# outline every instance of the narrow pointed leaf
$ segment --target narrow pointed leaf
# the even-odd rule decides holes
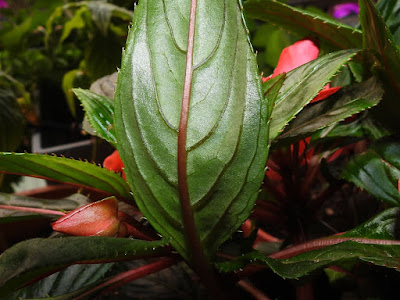
[[[377,55],[379,63],[378,71],[383,80],[387,81],[397,93],[396,101],[400,93],[400,52],[390,31],[386,25],[384,20],[374,5],[371,0],[360,0],[360,22],[362,27],[364,47],[373,51]]]
[[[285,132],[278,137],[279,140],[287,139],[291,140],[294,138],[300,139],[311,135],[318,130],[331,125],[371,107],[377,105],[383,94],[383,90],[375,78],[371,78],[370,80],[344,88],[327,100],[321,101],[303,109],[293,121],[289,125],[286,129]]]
[[[366,191],[375,197],[392,205],[398,206],[400,203],[400,198],[398,188],[398,182],[400,175],[400,142],[395,140],[377,140],[375,145],[362,154],[358,156],[348,163],[343,171],[342,176],[345,179],[352,182],[357,186]]]
[[[129,188],[125,181],[118,175],[101,167],[88,162],[79,161],[62,157],[35,154],[21,153],[0,153],[0,172],[10,173],[49,179],[57,181],[76,185],[102,191],[126,199],[131,199],[129,192]]]
[[[326,55],[299,67],[288,73],[285,81],[280,91],[271,115],[270,134],[270,140],[274,139],[280,134],[283,129],[294,116],[302,110],[304,106],[308,104],[339,70],[342,66],[348,62],[357,52],[356,50],[343,50]]]
[[[257,264],[263,264],[269,267],[280,276],[291,279],[297,279],[319,269],[344,262],[351,262],[362,261],[385,267],[400,269],[400,241],[394,240],[396,235],[395,231],[399,212],[398,208],[393,208],[385,211],[368,221],[340,236],[334,236],[330,238],[317,240],[321,249],[314,250],[307,252],[305,245],[310,245],[310,242],[302,244],[297,248],[303,248],[302,253],[289,258],[281,259],[275,259],[266,256],[258,252],[250,253],[234,261],[221,263],[218,266],[222,272],[230,272],[241,269],[250,262]],[[324,247],[327,241],[335,242],[335,239],[352,239],[358,239],[359,243],[351,240]]]
[[[116,142],[115,131],[113,125],[113,121],[114,107],[113,100],[105,96],[98,95],[88,90],[80,89],[74,89],[73,91],[81,102],[83,106],[90,124],[95,131],[96,134],[110,143],[116,146]]]
[[[199,1],[196,8],[193,48],[188,48],[189,24],[190,1],[150,1],[142,0],[137,6],[122,63],[115,100],[115,124],[119,151],[125,166],[126,175],[138,205],[150,222],[163,236],[170,237],[174,247],[187,259],[190,255],[186,243],[181,210],[181,199],[179,193],[187,189],[188,195],[184,200],[190,200],[189,210],[193,210],[196,229],[207,256],[212,256],[218,246],[236,230],[249,214],[254,204],[264,173],[265,162],[267,157],[267,104],[262,101],[261,77],[258,72],[255,57],[250,46],[240,7],[238,1],[216,0]],[[188,112],[181,109],[184,87],[186,100],[191,100]],[[187,184],[178,184],[178,167],[182,176],[186,176]],[[186,71],[186,62],[193,51],[193,60]],[[177,130],[181,120],[188,118],[187,123],[182,126],[182,131]],[[179,157],[187,156],[178,166],[178,148],[182,150]],[[186,142],[178,145],[178,137],[183,138],[185,134]]]
[[[122,238],[94,237],[66,237],[64,238],[40,239],[28,240],[20,243],[10,248],[0,255],[0,296],[4,296],[19,289],[33,280],[38,278],[44,275],[48,275],[73,264],[82,263],[86,264],[119,261],[137,259],[145,257],[150,257],[164,252],[167,245],[166,241],[158,241],[152,242]]]
[[[244,6],[245,12],[247,17],[253,18],[274,24],[287,30],[301,38],[308,36],[315,36],[319,37],[321,41],[327,44],[331,49],[336,50],[352,48],[360,48],[362,45],[362,36],[360,31],[337,21],[311,12],[295,8],[278,1],[260,0],[248,0]]]

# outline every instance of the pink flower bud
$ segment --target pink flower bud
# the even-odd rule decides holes
[[[91,203],[80,207],[74,210],[62,217],[52,224],[53,229],[60,232],[71,235],[84,236],[116,236],[120,230],[123,231],[125,226],[121,224],[118,218],[118,203],[116,197],[110,197],[97,202]]]

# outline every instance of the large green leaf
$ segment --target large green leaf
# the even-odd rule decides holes
[[[128,186],[124,180],[118,175],[101,167],[88,162],[81,161],[60,157],[46,155],[22,153],[0,153],[0,172],[18,174],[36,177],[44,178],[81,186],[106,192],[113,195],[127,199],[131,199]]]
[[[0,255],[0,296],[4,296],[19,289],[33,280],[38,278],[44,275],[48,275],[68,266],[73,264],[82,263],[87,264],[105,262],[129,260],[158,255],[164,252],[167,245],[166,241],[157,241],[153,242],[121,238],[99,237],[66,237],[62,238],[38,239],[28,240],[15,245]]]
[[[328,54],[299,67],[288,73],[285,81],[281,89],[271,116],[270,133],[270,141],[274,140],[281,132],[288,122],[294,118],[296,114],[300,112],[317,94],[331,79],[337,73],[341,67],[351,59],[357,52],[356,50],[344,50]]]
[[[14,151],[16,147],[20,144],[23,131],[24,123],[24,119],[17,103],[17,100],[15,95],[11,89],[0,88],[0,151]]]
[[[295,8],[278,1],[262,0],[250,0],[245,3],[244,8],[247,16],[253,18],[269,22],[285,29],[302,38],[306,36],[317,36],[332,49],[337,49],[360,48],[362,45],[362,37],[360,31],[336,21],[311,12]]]
[[[400,45],[400,1],[396,0],[380,0],[376,5],[377,8],[380,12],[385,21],[385,22],[392,34],[397,45]]]
[[[78,89],[73,89],[74,92],[81,102],[85,110],[88,119],[92,127],[98,135],[110,143],[116,146],[116,142],[115,131],[113,125],[113,121],[114,107],[113,100],[108,98],[104,96],[98,95],[88,90]]]
[[[285,139],[302,138],[309,136],[319,129],[329,126],[375,105],[379,102],[383,94],[383,90],[375,78],[371,78],[371,79],[359,84],[355,84],[344,88],[327,100],[321,101],[303,109],[293,121],[289,124],[284,133],[277,138],[281,140]]]
[[[361,225],[345,234],[329,238],[312,241],[293,247],[293,251],[283,250],[280,255],[279,252],[272,255],[274,257],[291,257],[282,259],[274,259],[257,252],[250,253],[230,262],[226,262],[218,264],[219,269],[223,272],[231,272],[244,267],[249,263],[262,264],[266,265],[279,275],[285,278],[296,279],[309,274],[314,271],[321,268],[345,262],[355,262],[359,260],[386,267],[400,269],[400,241],[393,240],[395,237],[395,230],[399,212],[397,208],[387,210]]]
[[[167,1],[154,1],[142,0],[136,7],[132,26],[124,54],[115,97],[115,125],[119,151],[125,166],[126,175],[138,205],[150,222],[163,236],[171,238],[171,243],[185,258],[190,259],[190,251],[186,245],[185,230],[190,241],[194,241],[197,233],[207,256],[212,256],[218,246],[232,234],[248,216],[255,202],[262,179],[268,151],[267,134],[267,105],[264,101],[255,56],[250,46],[240,7],[238,1],[216,0],[199,1],[194,10],[196,14],[195,22],[189,22],[190,1],[175,0]],[[181,216],[188,216],[194,212],[194,226],[186,226],[193,218],[186,218],[185,226]],[[194,31],[189,34],[189,24]],[[183,215],[181,204],[185,204]],[[193,46],[187,43],[193,39]]]
[[[377,198],[390,204],[398,206],[400,203],[400,198],[398,188],[398,182],[400,175],[400,141],[388,139],[377,140],[373,146],[364,153],[358,156],[348,163],[343,171],[342,176],[343,178],[352,182],[359,187]]]

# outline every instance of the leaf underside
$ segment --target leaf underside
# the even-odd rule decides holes
[[[0,172],[10,173],[29,176],[44,178],[89,188],[105,192],[118,197],[126,199],[131,199],[128,186],[124,180],[117,174],[101,167],[88,162],[80,161],[66,158],[47,155],[20,153],[0,153]]]
[[[3,296],[20,288],[44,274],[50,274],[55,272],[70,265],[80,263],[88,264],[104,262],[120,261],[137,259],[157,255],[164,250],[163,248],[168,244],[164,241],[151,242],[121,238],[99,237],[63,237],[61,238],[43,239],[40,238],[24,241],[6,250],[0,257],[0,296]]]
[[[253,206],[262,180],[267,153],[267,105],[262,100],[261,78],[258,73],[255,57],[248,40],[241,10],[237,1],[217,0],[198,1],[196,16],[189,115],[186,142],[188,191],[197,229],[207,256],[211,256],[219,245],[235,231],[249,214]],[[115,125],[119,151],[124,164],[127,178],[140,209],[150,222],[163,236],[170,237],[172,245],[185,257],[189,256],[185,240],[179,196],[177,173],[178,126],[180,119],[185,74],[188,34],[190,1],[153,1],[143,0],[137,6],[122,63],[115,100]]]

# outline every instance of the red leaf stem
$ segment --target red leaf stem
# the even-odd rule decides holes
[[[13,210],[22,211],[26,212],[42,214],[59,215],[64,215],[66,214],[60,211],[59,211],[44,209],[34,208],[28,207],[10,206],[4,205],[0,205],[0,209]]]
[[[137,268],[117,275],[112,278],[81,295],[73,299],[76,300],[81,299],[86,297],[99,290],[106,288],[105,292],[115,289],[127,283],[132,281],[146,276],[157,272],[167,268],[176,263],[176,259],[168,257],[164,257],[154,262]]]

